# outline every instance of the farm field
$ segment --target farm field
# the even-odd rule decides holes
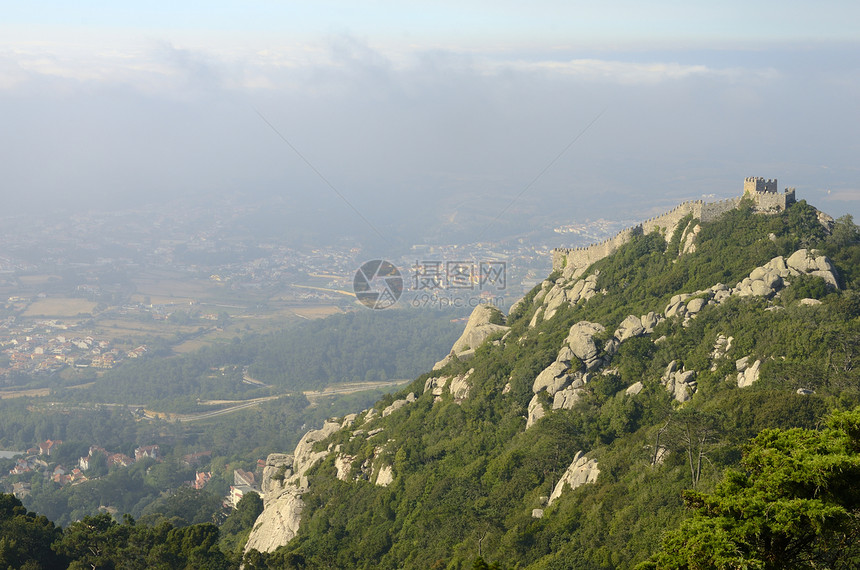
[[[81,314],[91,315],[96,308],[97,303],[85,299],[64,297],[49,297],[36,300],[27,307],[21,315],[25,317],[37,317],[60,318],[74,317]]]

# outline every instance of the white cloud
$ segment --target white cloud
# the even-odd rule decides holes
[[[542,71],[573,76],[585,80],[600,80],[628,84],[650,84],[699,76],[718,77],[731,80],[736,78],[754,76],[766,78],[774,78],[779,74],[773,69],[760,70],[737,68],[717,68],[702,64],[693,65],[659,61],[643,63],[604,59],[573,59],[566,61],[549,61],[501,63],[497,67],[507,67],[523,71]]]
[[[29,79],[56,78],[80,82],[127,85],[149,93],[187,88],[191,85],[207,89],[274,90],[296,86],[294,73],[351,73],[354,68],[372,68],[390,73],[413,73],[430,63],[439,70],[440,66],[481,75],[493,75],[514,72],[564,76],[578,80],[630,84],[652,84],[695,77],[715,77],[730,81],[743,77],[773,78],[779,74],[773,68],[747,69],[740,67],[718,67],[706,64],[685,64],[669,61],[633,62],[610,58],[555,59],[550,57],[526,60],[518,53],[502,51],[496,53],[444,50],[428,51],[406,45],[371,46],[353,38],[341,36],[324,43],[291,43],[265,46],[251,45],[230,48],[207,45],[190,46],[164,41],[138,41],[106,48],[82,43],[65,44],[44,42],[0,48],[0,89],[7,90],[19,87]]]

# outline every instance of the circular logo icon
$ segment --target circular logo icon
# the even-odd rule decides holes
[[[357,299],[366,306],[372,309],[385,309],[395,304],[402,294],[403,288],[403,280],[399,271],[393,264],[384,260],[372,260],[363,264],[356,272],[353,284],[353,290]]]

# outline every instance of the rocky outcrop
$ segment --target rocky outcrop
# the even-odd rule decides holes
[[[557,312],[560,307],[566,303],[574,305],[581,300],[587,300],[594,296],[596,292],[596,285],[599,272],[595,272],[587,277],[568,281],[565,277],[559,278],[547,293],[544,299],[545,309],[544,320],[550,320]]]
[[[695,238],[701,232],[701,226],[693,221],[690,225],[695,224],[692,229],[688,231],[689,226],[685,230],[681,237],[679,251],[679,256],[686,254],[696,252]]]
[[[410,392],[405,399],[400,399],[393,402],[382,411],[382,417],[386,417],[392,413],[410,403],[414,402],[417,398],[413,392]]]
[[[718,361],[726,356],[726,355],[731,348],[734,337],[731,336],[727,337],[721,333],[717,336],[711,356],[713,362],[710,370],[715,372],[718,366]]]
[[[664,320],[662,316],[652,311],[647,314],[640,317],[634,315],[630,315],[621,322],[612,336],[620,343],[632,338],[652,333],[655,327]]]
[[[685,321],[696,316],[706,306],[721,303],[731,296],[750,297],[755,296],[768,298],[772,297],[789,284],[792,277],[803,274],[819,276],[832,287],[838,287],[838,275],[829,259],[813,250],[801,249],[792,254],[787,260],[780,256],[774,258],[766,264],[752,270],[749,275],[732,288],[722,284],[714,285],[708,289],[694,292],[678,294],[672,297],[664,310],[666,318],[679,317]]]
[[[640,318],[633,315],[628,315],[620,324],[613,335],[620,343],[631,338],[637,337],[645,333],[645,329]]]
[[[392,483],[394,479],[393,470],[392,465],[383,465],[379,470],[375,482],[375,484],[379,486],[386,487]]]
[[[448,356],[434,365],[433,370],[439,370],[454,359],[467,360],[473,357],[475,350],[490,336],[500,332],[509,330],[509,327],[491,322],[502,318],[501,311],[489,305],[478,305],[470,316],[463,333],[454,344]]]
[[[598,366],[603,361],[597,358],[598,350],[593,338],[594,335],[606,331],[601,325],[582,321],[573,326],[555,361],[540,373],[533,382],[532,390],[535,395],[528,406],[527,428],[531,427],[536,421],[545,415],[546,411],[539,396],[539,392],[546,391],[552,398],[551,408],[555,410],[562,409],[571,409],[579,399],[584,385],[588,382],[590,372],[583,373],[580,367],[582,362],[586,369]]]
[[[527,410],[528,411],[526,429],[528,429],[546,414],[546,411],[541,403],[539,394],[535,394],[529,403]]]
[[[456,403],[461,403],[468,397],[470,389],[470,385],[467,381],[468,377],[474,372],[474,369],[470,369],[465,375],[458,375],[452,379],[449,388],[453,398]]]
[[[736,361],[736,368],[738,372],[737,379],[737,384],[740,389],[751,385],[759,379],[760,372],[761,360],[757,360],[751,364],[748,363],[750,357],[746,356]]]
[[[334,464],[337,472],[336,475],[339,480],[344,481],[349,481],[352,469],[352,463],[356,458],[353,456],[342,454],[338,454],[335,458]]]
[[[550,395],[554,394],[565,386],[570,380],[570,374],[568,374],[570,367],[569,361],[557,361],[551,364],[536,377],[533,383],[532,389],[535,394],[545,389]]]
[[[292,455],[282,454],[271,454],[267,459],[263,474],[262,489],[264,496],[264,509],[258,518],[251,532],[245,548],[245,552],[255,549],[261,552],[270,552],[286,544],[295,536],[298,530],[304,505],[302,494],[307,492],[308,484],[306,475],[307,471],[328,454],[328,450],[313,452],[314,444],[327,438],[341,427],[341,422],[325,422],[321,430],[311,430],[303,436]]]
[[[587,370],[593,369],[599,365],[598,349],[593,337],[599,334],[605,332],[605,328],[599,324],[586,321],[580,321],[572,326],[565,342],[569,346],[573,353],[585,366]]]
[[[834,267],[828,258],[820,254],[815,250],[799,249],[786,259],[781,256],[774,258],[766,264],[753,270],[748,277],[743,280],[733,289],[732,293],[741,296],[759,296],[770,297],[783,287],[791,277],[803,274],[813,275],[821,278],[832,287],[838,288],[837,274]]]
[[[424,391],[425,393],[429,391],[434,395],[434,402],[440,402],[445,391],[446,387],[456,403],[461,403],[468,397],[470,390],[470,386],[468,379],[475,370],[471,369],[464,374],[452,377],[448,376],[428,378],[425,382]]]
[[[661,382],[677,401],[682,403],[690,400],[695,392],[697,387],[695,379],[695,371],[688,371],[683,368],[679,370],[677,361],[672,360],[667,367],[661,379]]]
[[[578,451],[570,465],[556,485],[548,501],[549,506],[562,495],[566,488],[573,490],[585,484],[596,481],[600,473],[596,460],[590,460],[584,455],[582,451]]]
[[[572,409],[581,396],[583,389],[579,386],[574,386],[572,385],[555,393],[553,397],[552,410],[564,409]]]

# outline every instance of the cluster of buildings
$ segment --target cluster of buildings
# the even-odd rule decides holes
[[[108,469],[116,467],[128,467],[144,459],[161,460],[159,445],[141,446],[135,449],[133,458],[122,453],[108,451],[101,446],[90,446],[88,454],[80,458],[75,466],[69,467],[49,461],[63,443],[59,440],[46,440],[18,457],[13,468],[9,470],[8,476],[12,476],[39,473],[61,486],[72,485],[90,480],[86,473],[93,468],[97,457],[103,456]],[[235,508],[245,495],[252,492],[261,494],[257,475],[253,472],[240,469],[233,469],[233,482],[223,502],[224,508]],[[211,450],[184,455],[181,462],[187,466],[194,466],[209,460],[212,454]],[[195,480],[185,482],[190,487],[199,490],[204,488],[212,479],[212,471],[195,471]],[[25,481],[12,482],[12,492],[20,498],[29,495],[31,491],[31,484]],[[259,460],[256,470],[261,471],[266,462]]]
[[[122,453],[110,452],[100,446],[90,446],[87,455],[80,458],[75,466],[70,468],[56,462],[51,468],[50,458],[63,443],[61,440],[53,440],[49,439],[26,451],[22,457],[17,458],[14,467],[9,470],[8,476],[23,475],[30,473],[42,473],[45,477],[62,486],[79,483],[89,480],[84,472],[90,470],[93,466],[94,458],[100,454],[105,457],[107,468],[119,466],[127,467],[144,458],[158,459],[159,445],[137,447],[134,459]],[[28,483],[13,483],[13,492],[17,495],[23,496],[29,493],[30,487]]]
[[[80,336],[70,332],[79,325],[52,319],[39,320],[20,325],[15,316],[0,320],[0,375],[12,372],[24,373],[45,372],[55,372],[67,367],[88,367],[108,369],[129,358],[137,358],[146,354],[148,349],[145,344],[130,350],[121,349],[113,346],[110,340],[98,339],[88,335]]]
[[[262,495],[255,473],[239,469],[234,469],[233,474],[233,485],[229,486],[229,491],[223,502],[224,508],[235,508],[244,496],[252,492]],[[187,482],[194,489],[202,489],[209,483],[212,478],[212,471],[198,471],[195,475],[195,480]]]

